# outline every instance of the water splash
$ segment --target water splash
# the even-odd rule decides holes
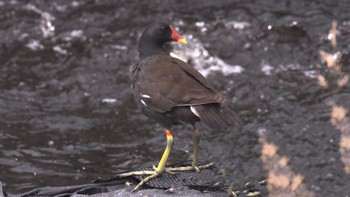
[[[55,17],[49,13],[45,11],[43,11],[38,8],[34,5],[30,4],[27,4],[25,8],[36,13],[40,15],[41,17],[40,28],[44,37],[50,37],[55,35],[55,27],[52,22],[53,21],[55,20]]]
[[[45,47],[37,40],[31,40],[26,44],[26,48],[27,47],[35,51],[43,49]]]

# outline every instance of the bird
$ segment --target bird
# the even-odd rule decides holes
[[[187,45],[187,40],[180,35],[171,24],[164,22],[151,23],[145,30],[140,37],[138,44],[138,50],[140,59],[136,64],[131,67],[131,86],[135,100],[141,112],[164,127],[167,140],[167,144],[163,154],[157,166],[153,166],[153,170],[143,171],[137,171],[119,174],[119,177],[123,177],[137,175],[148,175],[132,190],[135,191],[148,181],[155,178],[165,172],[171,173],[189,170],[199,171],[204,168],[211,167],[213,163],[205,165],[198,165],[198,155],[199,133],[196,123],[200,121],[211,128],[219,130],[224,130],[232,126],[241,125],[241,120],[236,113],[231,110],[227,105],[227,98],[216,91],[211,83],[198,71],[194,67],[179,59],[172,57],[164,47],[164,43],[177,42]],[[166,163],[170,154],[174,140],[171,131],[172,126],[180,124],[191,124],[193,128],[193,158],[191,166],[179,167],[174,168],[166,167]]]

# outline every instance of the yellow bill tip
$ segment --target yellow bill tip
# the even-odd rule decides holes
[[[178,40],[177,41],[183,44],[187,44],[187,40],[183,38],[182,38]]]

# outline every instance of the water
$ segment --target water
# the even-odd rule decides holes
[[[185,59],[206,75],[218,90],[232,99],[232,105],[244,120],[244,126],[223,132],[214,131],[202,126],[199,158],[204,161],[214,161],[219,169],[227,168],[228,173],[227,182],[239,188],[248,182],[268,181],[261,190],[261,194],[301,196],[344,196],[349,193],[350,154],[349,99],[349,83],[344,79],[349,70],[349,47],[350,5],[346,0],[334,1],[185,1],[181,2],[155,1],[150,2],[124,1],[0,1],[0,180],[5,186],[6,192],[17,193],[43,186],[56,186],[86,183],[99,177],[108,178],[121,171],[145,165],[156,164],[165,146],[165,136],[162,128],[141,114],[134,103],[129,84],[129,66],[137,62],[137,40],[146,26],[154,20],[169,20],[190,43],[184,46],[175,45],[178,56]],[[174,161],[190,159],[192,149],[191,128],[186,126],[174,127],[175,146],[170,158]],[[338,51],[342,54],[340,62],[342,68],[339,75],[332,75],[318,53],[321,49],[332,54]],[[328,38],[333,19],[337,21],[337,47],[333,49]],[[322,75],[329,87],[322,87]],[[346,85],[338,85],[342,78]]]

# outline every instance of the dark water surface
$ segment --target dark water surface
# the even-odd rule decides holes
[[[124,0],[88,1],[0,0],[0,179],[9,193],[20,193],[40,186],[56,186],[86,183],[99,177],[108,178],[121,171],[157,163],[165,145],[165,136],[162,128],[141,114],[134,103],[129,84],[129,66],[137,62],[138,56],[136,49],[137,40],[146,26],[155,20],[169,20],[190,43],[180,48],[182,56],[208,77],[217,89],[231,98],[233,106],[245,122],[243,128],[234,128],[224,132],[214,131],[202,126],[199,158],[204,161],[214,161],[219,169],[227,168],[227,183],[238,189],[248,182],[268,181],[260,191],[262,195],[279,196],[346,196],[350,194],[350,124],[349,120],[350,98],[350,87],[347,78],[350,71],[350,4],[348,0],[328,1],[278,1],[134,1]],[[170,160],[179,161],[190,159],[192,151],[191,128],[187,126],[174,128],[175,146]],[[321,61],[320,50],[333,54],[339,50],[338,56],[334,55],[329,60],[340,58],[338,68],[330,69]],[[332,36],[330,32],[332,20],[337,20],[337,46],[332,48],[330,40]]]

